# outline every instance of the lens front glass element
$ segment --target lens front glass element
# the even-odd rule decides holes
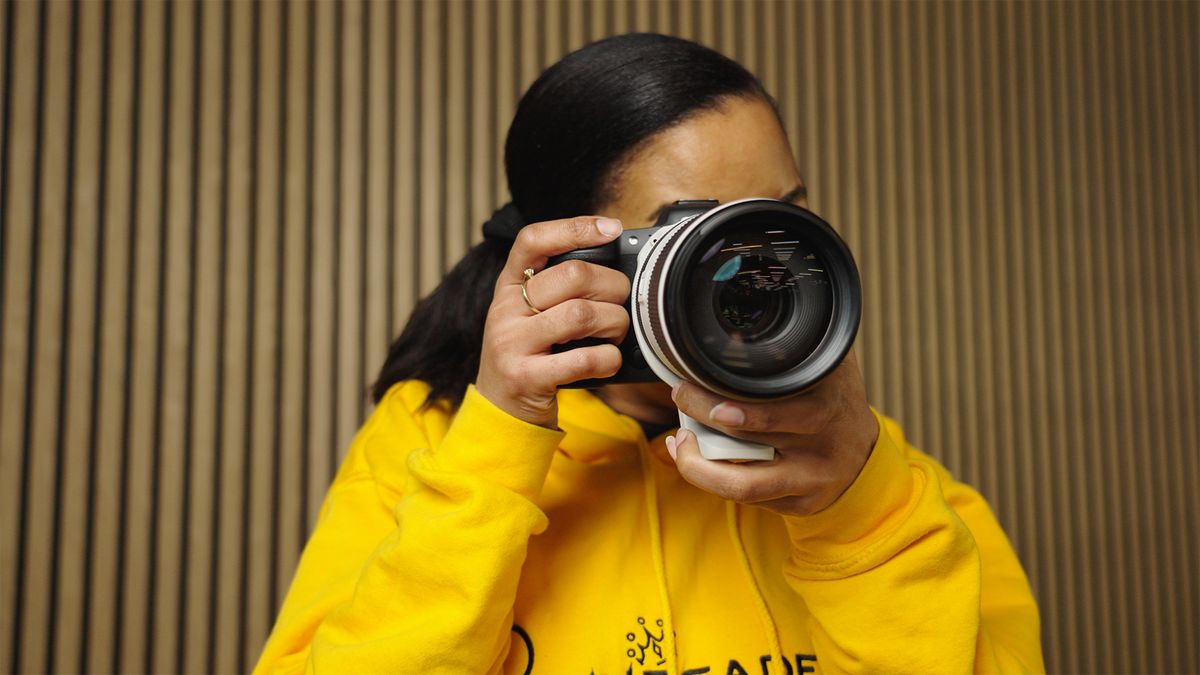
[[[699,256],[687,267],[685,325],[695,345],[706,357],[723,370],[745,376],[773,376],[789,370],[805,360],[818,347],[829,328],[833,312],[833,291],[824,260],[818,255],[816,246],[805,240],[804,233],[777,218],[761,218],[752,213],[729,221],[709,234],[695,250]]]

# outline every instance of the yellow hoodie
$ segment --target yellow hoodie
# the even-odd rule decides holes
[[[1009,543],[981,496],[907,443],[896,423],[880,414],[880,437],[858,479],[832,506],[813,516],[791,517],[723,500],[683,481],[665,450],[664,435],[647,442],[637,421],[615,412],[588,391],[562,390],[558,432],[528,424],[502,412],[471,387],[456,415],[439,408],[419,410],[429,388],[409,381],[393,387],[360,431],[329,492],[256,672],[545,673],[726,673],[1042,671],[1038,613],[1027,581]]]

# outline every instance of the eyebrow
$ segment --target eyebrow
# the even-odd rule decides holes
[[[784,195],[778,198],[779,201],[787,202],[791,202],[807,196],[807,188],[804,184],[800,184]],[[649,216],[649,222],[654,223],[658,221],[662,214],[674,204],[673,202],[663,204]]]

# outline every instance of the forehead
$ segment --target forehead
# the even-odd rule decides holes
[[[654,213],[664,204],[680,199],[717,199],[724,202],[747,197],[780,197],[798,185],[800,178],[786,138],[769,103],[760,99],[729,98],[717,109],[703,112],[685,122],[653,136],[628,159],[616,177],[614,194],[617,198],[605,208],[604,214],[619,218],[629,227],[649,225]]]

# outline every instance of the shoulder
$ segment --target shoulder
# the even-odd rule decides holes
[[[406,462],[409,454],[415,450],[439,444],[454,413],[447,404],[441,402],[425,405],[431,387],[423,381],[409,380],[394,384],[371,412],[355,436],[335,481],[335,485],[371,479],[399,497],[407,478]]]
[[[982,547],[993,543],[1007,547],[1009,544],[986,498],[973,486],[960,480],[939,460],[913,446],[905,436],[901,426],[892,418],[880,413],[881,433],[887,433],[902,450],[910,463],[923,465],[929,468],[936,479],[945,502],[967,526]]]

